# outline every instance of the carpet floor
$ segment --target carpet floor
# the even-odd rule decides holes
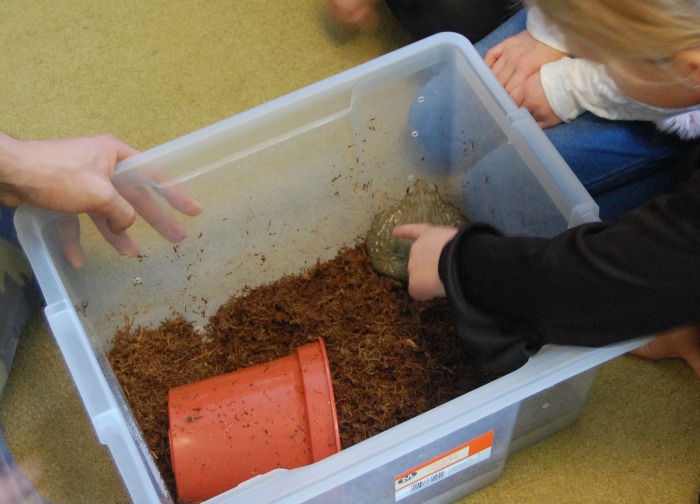
[[[374,58],[412,41],[386,13],[376,29],[357,34],[343,30],[327,18],[323,0],[286,2],[263,0],[165,2],[161,0],[88,2],[77,0],[6,0],[0,3],[0,45],[3,55],[3,70],[0,74],[0,129],[20,138],[48,138],[111,132],[140,149],[147,149]],[[700,383],[684,363],[674,360],[654,363],[626,355],[600,367],[580,419],[573,426],[509,458],[501,480],[458,502],[466,504],[527,503],[622,503],[697,504],[700,487]],[[130,501],[106,448],[97,441],[59,351],[41,315],[37,314],[22,340],[6,391],[0,401],[0,416],[10,446],[24,472],[46,497],[57,503],[125,503]]]

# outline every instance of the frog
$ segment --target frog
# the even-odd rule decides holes
[[[463,226],[469,222],[469,218],[458,208],[442,198],[436,185],[424,179],[416,178],[406,190],[405,196],[396,204],[375,215],[366,236],[366,242],[369,256],[374,270],[391,278],[396,286],[405,285],[408,279],[407,264],[412,241],[397,238],[393,236],[393,228],[398,225],[412,223],[425,223],[455,227]]]

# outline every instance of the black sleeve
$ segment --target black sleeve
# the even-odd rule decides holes
[[[387,4],[395,17],[410,34],[417,39],[423,38],[441,32],[448,31],[462,34],[474,43],[490,33],[511,16],[520,10],[522,6],[519,1],[511,0],[385,0]]]
[[[459,335],[481,358],[485,368],[493,371],[508,372],[520,366],[545,343],[590,346],[599,346],[636,337],[688,323],[700,323],[700,172],[696,172],[677,192],[658,197],[614,221],[581,225],[551,239],[522,237],[505,237],[491,227],[480,225],[464,226],[442,252],[439,269],[456,322]]]

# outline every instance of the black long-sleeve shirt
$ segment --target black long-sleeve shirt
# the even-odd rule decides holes
[[[587,346],[600,346],[690,323],[700,323],[700,170],[696,170],[676,191],[660,196],[613,221],[587,224],[570,229],[550,239],[527,237],[505,237],[490,226],[475,224],[462,228],[441,254],[439,269],[455,319],[460,338],[479,355],[486,369],[498,372],[509,372],[524,364],[545,343]]]

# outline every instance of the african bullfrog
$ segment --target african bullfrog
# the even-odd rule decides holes
[[[411,243],[410,241],[395,238],[392,233],[395,226],[410,223],[426,223],[456,227],[463,225],[469,222],[467,217],[456,207],[442,199],[435,185],[422,179],[416,179],[407,189],[404,197],[400,202],[375,216],[367,233],[366,241],[373,268],[380,273],[384,274],[402,283],[408,280],[407,266]]]

